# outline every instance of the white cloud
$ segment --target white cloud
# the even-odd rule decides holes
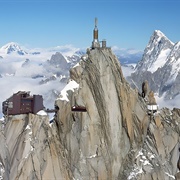
[[[164,96],[163,96],[159,98],[158,96],[155,96],[157,104],[158,104],[160,108],[166,107],[170,109],[171,109],[175,108],[173,107],[180,108],[180,95],[179,95],[175,97],[175,99],[168,100],[164,100]]]

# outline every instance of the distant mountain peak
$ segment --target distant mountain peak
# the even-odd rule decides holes
[[[159,30],[155,30],[154,33],[156,35],[166,37],[164,34],[165,33],[163,33]]]
[[[160,67],[161,67],[166,63],[167,59],[168,56],[174,45],[174,43],[169,40],[160,30],[155,30],[152,35],[149,42],[144,51],[144,53],[141,61],[139,61],[136,67],[136,70],[139,71],[149,71],[153,73],[154,72]]]
[[[155,30],[152,35],[149,42],[144,51],[144,53],[142,59],[137,64],[135,72],[131,77],[136,84],[140,87],[142,82],[146,79],[147,79],[151,87],[154,92],[158,93],[158,96],[163,96],[164,99],[168,99],[169,100],[174,98],[180,94],[180,85],[179,87],[180,81],[180,41],[176,43],[171,42],[161,31],[157,30]]]
[[[168,39],[166,35],[162,32],[159,30],[155,30],[152,36],[153,37],[158,37],[157,40],[160,41],[163,37],[163,39],[169,41],[173,46],[174,44],[174,43]]]
[[[1,47],[0,51],[5,54],[7,54],[16,53],[20,55],[24,55],[28,53],[22,49],[19,44],[14,42],[9,42],[11,43],[8,43],[2,47]]]

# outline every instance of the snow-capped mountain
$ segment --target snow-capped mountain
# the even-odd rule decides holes
[[[22,55],[29,54],[27,52],[20,47],[17,43],[11,42],[7,44],[0,48],[0,54],[15,54]]]
[[[158,68],[163,67],[167,60],[167,58],[172,49],[174,45],[161,31],[157,30],[156,29],[151,37],[149,42],[147,46],[144,51],[144,53],[141,61],[139,61],[136,67],[136,71],[146,71],[155,72]]]
[[[145,48],[143,56],[141,61],[138,62],[134,73],[130,76],[129,81],[133,84],[134,84],[141,89],[141,85],[144,80],[148,80],[149,83],[151,88],[158,96],[168,100],[176,98],[180,93],[180,42],[174,43],[171,42],[163,33],[158,30],[156,30],[151,37],[149,42],[146,48]]]

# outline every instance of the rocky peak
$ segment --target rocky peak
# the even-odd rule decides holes
[[[144,51],[144,53],[141,61],[137,64],[136,69],[136,71],[149,71],[153,72],[157,70],[158,67],[162,67],[166,62],[168,56],[174,44],[160,31],[159,30],[155,30],[151,37],[149,42]]]
[[[52,55],[50,60],[49,61],[50,64],[57,67],[63,67],[67,66],[67,62],[65,58],[60,52],[57,52],[53,55]]]
[[[94,49],[87,52],[83,59],[78,65],[71,69],[70,73],[71,79],[68,85],[75,84],[71,89],[67,88],[66,94],[64,90],[59,99],[57,99],[56,104],[59,108],[57,115],[56,121],[59,131],[59,136],[67,151],[68,161],[71,167],[73,175],[75,179],[81,178],[83,179],[87,177],[93,179],[153,179],[172,179],[177,171],[178,137],[179,127],[177,130],[173,124],[179,124],[179,117],[174,114],[167,109],[163,110],[161,115],[147,115],[147,105],[137,91],[130,88],[129,84],[125,80],[122,73],[120,65],[117,59],[113,54],[110,49]],[[172,157],[170,163],[167,159]],[[175,139],[172,141],[171,136]],[[65,94],[66,98],[62,98]],[[164,121],[165,118],[168,122]],[[166,136],[169,132],[170,134]]]
[[[133,148],[138,149],[143,141],[147,131],[147,126],[149,122],[146,112],[146,107],[142,100],[139,96],[137,91],[131,89],[125,80],[122,73],[120,65],[117,59],[110,49],[94,49],[87,52],[86,58],[70,71],[71,81],[76,81],[80,86],[67,91],[68,102],[66,98],[62,98],[63,94],[60,97],[56,102],[56,104],[59,108],[56,121],[58,125],[60,134],[61,141],[65,144],[65,148],[67,149],[68,157],[72,157],[69,160],[75,179],[88,177],[92,178],[111,179],[124,178],[123,173],[127,164],[130,159],[130,155]],[[87,111],[85,112],[72,111],[72,107],[84,107]],[[139,122],[140,126],[137,125]]]

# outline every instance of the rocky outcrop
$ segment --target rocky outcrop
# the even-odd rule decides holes
[[[71,175],[67,164],[64,155],[63,156],[64,151],[59,142],[60,142],[58,137],[57,132],[55,127],[50,127],[47,115],[43,116],[39,115],[28,114],[30,115],[23,115],[9,116],[8,120],[5,126],[4,131],[1,131],[1,135],[0,142],[1,140],[0,156],[1,162],[4,170],[3,175],[4,179],[10,180],[11,179],[16,179],[20,180],[29,179],[71,179]]]
[[[178,172],[177,164],[179,153],[179,136],[180,130],[179,125],[180,121],[180,117],[175,111],[171,111],[167,109],[162,109],[159,114],[151,118],[151,122],[148,129],[146,138],[143,145],[141,149],[136,157],[136,161],[134,165],[134,170],[130,173],[130,177],[134,178],[136,173],[136,179],[164,179],[162,180],[171,179],[175,179],[174,175]]]
[[[118,60],[109,48],[97,48],[92,50],[88,50],[86,56],[75,66],[70,71],[70,81],[62,91],[60,97],[56,100],[55,104],[57,111],[54,122],[50,125],[46,116],[29,114],[29,115],[10,116],[2,131],[0,140],[1,146],[0,151],[1,173],[5,179],[81,179],[85,180],[92,179],[112,180],[116,179],[141,180],[171,180],[179,176],[177,166],[179,155],[180,113],[179,109],[170,110],[166,108],[154,113],[149,113],[147,109],[147,104],[138,91],[131,88],[124,78]]]
[[[52,55],[51,59],[48,61],[50,65],[54,66],[55,67],[61,67],[66,68],[67,66],[67,62],[65,58],[61,53],[57,52],[55,53],[57,54]]]

